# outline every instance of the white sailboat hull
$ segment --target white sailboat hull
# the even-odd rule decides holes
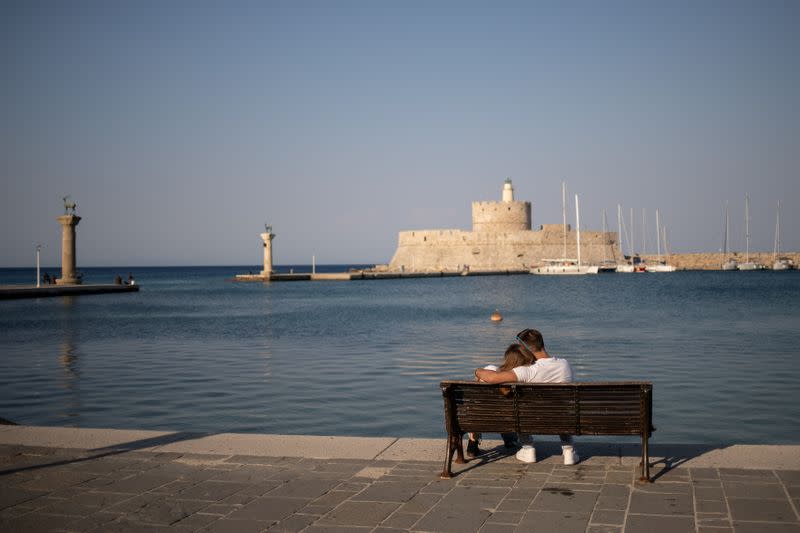
[[[730,260],[722,264],[721,269],[724,271],[733,271],[738,270],[738,262],[734,260]]]
[[[672,265],[666,264],[657,264],[653,265],[646,265],[646,272],[675,272],[676,268]]]
[[[740,263],[738,266],[738,270],[743,271],[750,271],[763,270],[767,267],[761,264],[749,261],[748,262]]]
[[[633,265],[625,264],[618,264],[616,268],[616,272],[621,273],[633,273],[634,269]]]
[[[535,267],[530,270],[530,274],[541,275],[575,275],[598,274],[599,268],[596,266],[580,265],[543,265],[545,266]]]

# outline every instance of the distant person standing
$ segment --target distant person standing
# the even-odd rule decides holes
[[[128,280],[127,284],[130,285],[135,285],[136,283],[136,282],[132,274],[130,272],[128,276]]]
[[[123,283],[121,276],[119,274],[117,275],[116,276],[114,282],[115,285],[122,285]]]
[[[536,360],[533,365],[521,366],[505,371],[495,371],[482,368],[476,369],[475,375],[479,380],[490,383],[522,382],[527,383],[569,383],[573,381],[573,372],[569,363],[566,359],[550,356],[545,349],[542,335],[539,331],[532,329],[525,329],[517,335],[516,340],[530,352]],[[573,465],[579,462],[579,457],[574,447],[573,438],[569,435],[560,435],[564,464]],[[524,436],[523,442],[527,441],[515,456],[521,461],[531,463],[536,461],[535,449],[532,443],[532,436]]]

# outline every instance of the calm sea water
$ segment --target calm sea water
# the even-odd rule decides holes
[[[231,276],[257,267],[83,269],[86,282],[110,282],[116,274],[132,272],[141,286],[139,293],[10,301],[0,301],[0,416],[25,424],[228,432],[440,437],[444,435],[440,379],[471,379],[474,367],[498,360],[519,329],[535,327],[543,331],[550,353],[569,358],[579,380],[651,380],[654,384],[655,442],[742,443],[800,443],[800,272],[691,272],[563,277],[508,276],[366,281],[247,284],[226,282]],[[34,278],[31,270],[0,270],[0,283],[22,283]],[[505,316],[501,323],[490,323],[489,316],[496,308]]]

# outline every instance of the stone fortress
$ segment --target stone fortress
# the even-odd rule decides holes
[[[388,267],[389,271],[401,272],[466,271],[472,272],[505,270],[522,271],[541,264],[548,259],[561,259],[564,255],[564,226],[560,224],[545,224],[532,231],[532,209],[530,201],[518,201],[514,199],[514,190],[510,178],[505,180],[501,201],[478,201],[472,203],[472,231],[453,229],[404,231],[399,233],[398,246]],[[582,263],[598,264],[605,259],[615,263],[624,261],[616,232],[605,232],[581,230],[580,234]],[[568,258],[575,259],[577,255],[576,244],[577,232],[567,223],[566,241]]]

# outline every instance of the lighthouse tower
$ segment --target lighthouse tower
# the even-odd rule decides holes
[[[502,194],[502,202],[509,203],[514,201],[514,196],[512,182],[511,178],[506,178],[503,189]]]
[[[273,264],[272,255],[272,241],[276,236],[272,231],[272,226],[268,224],[265,224],[265,233],[260,234],[263,241],[263,269],[260,275],[268,277],[272,274],[272,268]]]

